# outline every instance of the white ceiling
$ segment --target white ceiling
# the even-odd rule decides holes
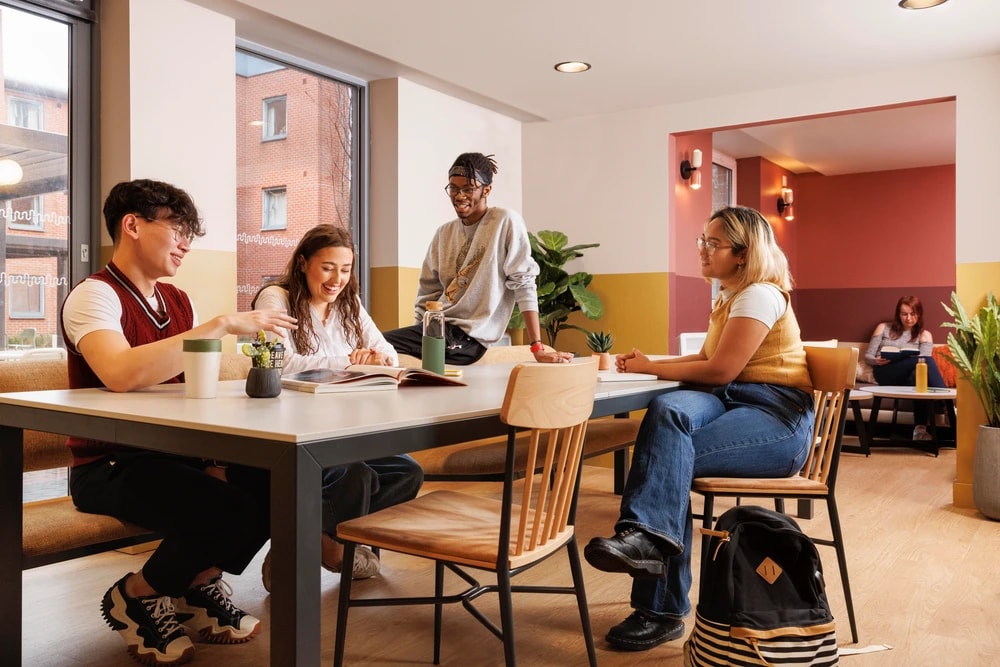
[[[282,34],[291,23],[309,28],[310,37],[327,36],[313,47],[300,34],[289,46],[329,59],[333,51],[341,69],[366,79],[400,76],[529,122],[660,106],[860,74],[875,70],[912,69],[918,65],[1000,53],[1000,0],[952,0],[937,8],[916,11],[899,9],[897,0],[510,0],[499,2],[458,2],[442,0],[194,0],[236,16],[240,35],[281,49]],[[953,163],[954,159],[954,103],[948,103],[780,124],[718,133],[717,143],[736,158],[758,153],[796,172],[815,171],[828,174]],[[557,61],[585,59],[594,69],[584,74],[560,74],[552,68]]]

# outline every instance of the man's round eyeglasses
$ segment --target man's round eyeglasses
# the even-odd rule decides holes
[[[445,186],[445,190],[449,197],[454,197],[460,194],[467,197],[471,197],[475,192],[483,187],[482,185],[474,187],[468,186],[460,188],[457,186],[450,184]]]
[[[716,240],[708,240],[703,236],[699,236],[696,240],[697,246],[699,251],[705,251],[708,255],[712,255],[717,249],[731,249],[733,245],[720,245]]]
[[[173,240],[178,243],[185,241],[189,244],[193,242],[196,235],[190,232],[185,232],[183,227],[180,224],[167,220],[149,218],[135,213],[135,217],[145,220],[152,223],[159,223],[166,226],[172,232]]]

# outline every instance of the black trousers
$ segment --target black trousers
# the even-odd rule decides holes
[[[232,465],[226,470],[228,481],[223,481],[206,474],[202,460],[137,450],[116,453],[104,459],[72,468],[70,475],[70,489],[75,504],[80,511],[112,516],[162,534],[163,540],[142,568],[145,579],[159,594],[177,597],[184,593],[198,574],[213,566],[229,573],[240,575],[269,537],[270,486],[268,470]]]
[[[362,516],[415,498],[423,482],[423,472],[419,464],[409,455],[398,455],[337,466],[324,470],[322,485],[322,516],[323,532],[332,537],[336,537],[336,527],[340,522]]]
[[[473,338],[469,336],[460,328],[454,325],[446,323],[445,363],[456,365],[469,365],[479,360],[485,353],[487,348]],[[383,332],[383,336],[395,349],[398,353],[411,355],[417,358],[422,358],[422,326],[418,325],[411,326]]]
[[[873,366],[873,377],[879,385],[888,386],[912,386],[916,385],[915,370],[919,357],[913,356],[879,366]],[[918,400],[913,401],[914,425],[928,425],[931,418],[930,414],[932,410],[936,413],[942,410],[940,401],[931,401]],[[928,387],[945,387],[945,383],[933,357],[924,357],[927,367]]]

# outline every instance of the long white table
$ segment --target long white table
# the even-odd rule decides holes
[[[321,470],[333,465],[430,448],[506,432],[498,417],[511,365],[466,366],[463,379],[468,387],[408,387],[393,391],[374,391],[319,395],[286,390],[273,399],[248,399],[242,381],[222,382],[216,399],[186,399],[181,384],[163,385],[121,395],[98,389],[62,390],[0,394],[0,575],[6,586],[0,601],[0,664],[21,664],[21,557],[23,429],[30,428],[136,446],[151,450],[227,461],[269,469],[271,476],[272,597],[271,616],[271,665],[320,665],[320,594]],[[598,382],[593,416],[607,416],[644,408],[653,397],[677,388],[675,382]]]

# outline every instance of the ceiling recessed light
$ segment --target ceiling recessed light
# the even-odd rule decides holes
[[[591,69],[591,65],[588,63],[580,61],[568,61],[566,62],[560,62],[554,66],[557,71],[565,73],[577,73],[584,72]]]
[[[949,0],[900,0],[899,7],[906,9],[925,9],[941,5]]]

